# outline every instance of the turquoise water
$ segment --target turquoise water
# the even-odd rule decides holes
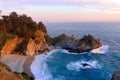
[[[49,73],[52,74],[53,78],[53,80],[55,79],[56,80],[110,80],[111,76],[115,70],[120,69],[120,56],[119,51],[109,51],[104,54],[95,54],[91,52],[84,54],[69,54],[61,50],[59,50],[55,52],[50,55],[46,60],[46,62],[48,66]],[[85,67],[80,67],[81,62],[85,62],[90,64],[94,67],[83,68]]]
[[[75,35],[80,38],[87,34],[91,34],[95,36],[96,38],[100,38],[103,42],[104,45],[108,45],[109,46],[109,50],[107,50],[103,53],[94,53],[90,52],[81,54],[76,54],[68,53],[67,51],[63,50],[56,50],[49,53],[49,55],[38,55],[35,60],[32,67],[33,71],[33,75],[34,73],[36,77],[36,80],[110,80],[112,75],[115,70],[120,70],[120,23],[118,22],[106,22],[108,23],[102,22],[98,22],[100,23],[50,23],[45,24],[47,28],[48,32],[51,36],[57,36],[60,34],[64,33],[70,35],[74,34]],[[89,64],[89,66],[83,66],[84,62],[85,63]],[[37,70],[34,70],[35,69]]]

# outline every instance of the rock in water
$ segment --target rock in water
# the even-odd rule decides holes
[[[64,49],[68,49],[66,50],[71,49],[72,49],[78,44],[76,42],[69,39],[65,40],[63,40],[63,41],[57,44],[57,45],[62,47]]]
[[[117,72],[116,70],[112,76],[111,80],[120,80],[120,70],[117,70]]]
[[[88,52],[94,49],[98,48],[102,46],[102,42],[98,39],[96,39],[91,35],[87,35],[89,36],[84,36],[83,38],[79,40],[75,48],[71,49],[70,52],[80,53],[83,52]]]
[[[88,52],[94,49],[96,49],[102,46],[102,43],[99,39],[95,39],[93,36],[89,35],[87,36],[85,36],[81,39],[71,40],[70,38],[61,40],[61,41],[56,44],[57,46],[61,46],[63,49],[67,49],[69,52],[80,53],[84,52]]]

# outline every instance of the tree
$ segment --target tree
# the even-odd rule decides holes
[[[42,22],[39,22],[38,25],[38,29],[46,33],[47,33],[47,32],[46,28]]]
[[[12,21],[16,21],[18,18],[18,14],[15,12],[11,12],[9,16]]]
[[[1,31],[0,35],[2,33],[6,33],[6,29],[5,24],[3,20],[0,20],[0,33]]]

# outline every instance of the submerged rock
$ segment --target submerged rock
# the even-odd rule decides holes
[[[87,66],[92,67],[90,64],[86,63],[81,63],[82,66],[85,67]]]
[[[120,80],[120,70],[117,70],[117,72],[116,70],[112,76],[111,80]]]

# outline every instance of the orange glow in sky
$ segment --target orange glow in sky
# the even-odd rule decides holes
[[[40,20],[46,22],[52,22],[75,21],[120,21],[120,0],[18,0],[11,0],[13,1],[7,0],[1,0],[0,3],[0,9],[2,10],[2,14],[8,14],[13,11],[15,11],[20,14],[22,14],[24,13],[28,15],[33,17],[34,20]]]

